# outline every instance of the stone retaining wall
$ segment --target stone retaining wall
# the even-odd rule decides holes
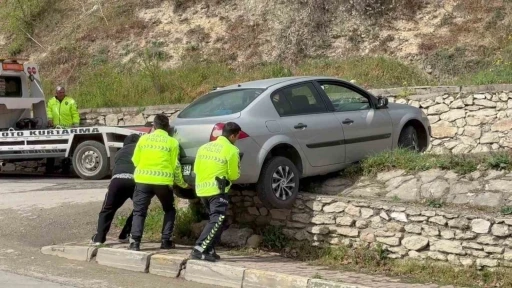
[[[428,148],[435,153],[472,153],[483,152],[500,149],[507,149],[512,147],[512,137],[509,133],[512,127],[512,85],[487,85],[483,86],[470,86],[466,87],[452,86],[399,88],[370,90],[375,96],[387,96],[390,101],[421,108],[429,117],[432,127],[432,145]],[[155,114],[164,113],[172,118],[187,105],[172,105],[168,106],[151,106],[144,108],[116,108],[84,109],[80,110],[83,125],[141,125],[153,119]]]
[[[421,108],[429,117],[432,127],[432,145],[428,149],[434,153],[475,153],[501,149],[508,149],[512,147],[512,135],[509,131],[512,127],[512,85],[487,85],[483,86],[470,86],[466,87],[452,86],[396,88],[370,90],[375,96],[387,96],[391,102],[401,103]],[[128,125],[143,125],[153,120],[155,115],[161,113],[168,115],[172,120],[187,104],[171,105],[140,107],[114,108],[80,109],[81,125],[117,126]],[[19,169],[29,169],[34,168],[23,166]]]
[[[281,226],[285,235],[292,239],[311,242],[312,246],[327,245],[355,245],[366,244],[370,246],[380,244],[389,252],[388,257],[399,258],[430,259],[449,262],[455,265],[485,267],[512,266],[512,217],[505,218],[480,215],[470,215],[465,211],[455,212],[452,208],[448,213],[442,209],[431,209],[415,205],[396,204],[376,201],[368,201],[344,198],[337,196],[324,196],[302,193],[292,209],[288,210],[275,209],[269,210],[263,206],[253,191],[234,191],[231,200],[233,206],[231,213],[237,222],[263,226],[268,225]]]

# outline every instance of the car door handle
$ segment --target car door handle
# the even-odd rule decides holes
[[[302,123],[299,123],[293,127],[296,129],[302,129],[307,128],[307,125]]]
[[[341,122],[344,124],[350,124],[354,123],[354,121],[350,119],[346,118],[348,119],[346,119],[343,121]]]

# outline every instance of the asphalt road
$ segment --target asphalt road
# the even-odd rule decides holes
[[[79,179],[64,178],[22,177],[0,176],[0,282],[2,287],[31,287],[32,283],[40,283],[39,287],[89,287],[94,288],[119,287],[158,288],[162,287],[192,288],[213,287],[209,285],[203,285],[178,279],[172,279],[143,273],[139,273],[102,266],[92,263],[71,260],[40,254],[41,246],[89,240],[95,231],[97,218],[109,181],[86,181]],[[128,212],[132,205],[129,200],[122,209]],[[19,286],[13,285],[2,286],[6,283],[23,284]],[[117,231],[112,231],[111,235],[116,236]]]

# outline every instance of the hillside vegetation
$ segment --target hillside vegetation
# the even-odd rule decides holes
[[[82,107],[119,106],[138,106],[188,102],[214,87],[260,78],[296,75],[329,75],[351,80],[366,88],[447,84],[452,85],[506,83],[512,80],[512,0],[506,0],[285,0],[50,0],[5,0],[0,2],[0,55],[27,57],[40,63],[46,94],[50,97],[56,84],[64,84]]]

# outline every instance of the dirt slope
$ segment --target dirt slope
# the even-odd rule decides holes
[[[384,55],[417,65],[428,73],[452,75],[458,69],[467,72],[489,66],[501,52],[507,55],[511,28],[510,1],[487,0],[275,0],[93,0],[28,0],[24,1],[8,0],[0,3],[3,27],[0,31],[0,53],[29,57],[43,64],[50,79],[66,79],[72,82],[80,78],[78,71],[85,66],[96,66],[106,63],[131,63],[139,61],[141,52],[147,50],[159,56],[165,67],[175,67],[188,57],[199,57],[237,64],[257,63],[271,61],[297,63],[306,58],[317,57],[342,58],[365,55]],[[23,17],[32,19],[21,24]]]

